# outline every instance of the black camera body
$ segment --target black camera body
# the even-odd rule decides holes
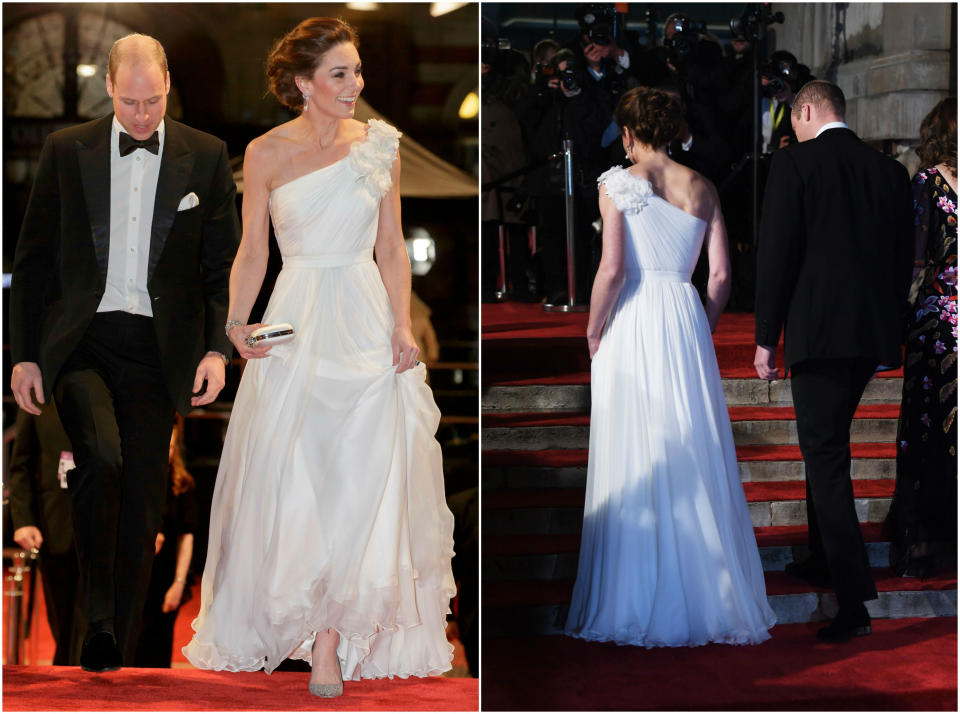
[[[606,46],[615,42],[618,34],[618,17],[615,8],[611,5],[592,3],[579,6],[575,12],[575,16],[578,22],[581,34],[580,39],[581,46],[585,47],[591,44]]]
[[[736,38],[755,42],[759,40],[761,35],[771,23],[783,23],[785,18],[782,12],[771,13],[767,3],[754,3],[747,6],[747,7],[741,16],[731,19],[729,24],[732,35]]]
[[[692,20],[684,15],[678,15],[669,19],[669,23],[665,28],[665,33],[668,28],[673,27],[673,36],[666,40],[665,44],[672,62],[677,66],[683,66],[696,57],[698,45],[700,41],[700,33],[706,32],[706,23]]]

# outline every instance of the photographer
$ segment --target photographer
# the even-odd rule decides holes
[[[802,84],[810,80],[809,70],[803,72],[795,56],[783,50],[774,52],[761,70],[761,90],[763,97],[761,104],[762,147],[765,153],[770,153],[798,141],[793,129],[790,118],[794,97]]]
[[[540,67],[533,88],[518,113],[527,141],[527,159],[535,162],[562,151],[564,137],[573,141],[576,217],[575,236],[578,283],[577,301],[585,301],[589,292],[588,276],[592,275],[592,259],[594,231],[591,225],[598,217],[596,177],[609,166],[608,157],[601,148],[600,140],[611,114],[577,55],[565,48],[556,53],[548,64]],[[554,302],[561,300],[566,288],[564,250],[563,172],[560,161],[556,160],[529,174],[527,184],[530,194],[537,197],[538,231],[543,253],[542,271],[546,297]]]
[[[481,130],[486,138],[481,155],[481,180],[487,184],[522,168],[528,163],[524,148],[525,143],[515,108],[521,105],[529,92],[529,66],[521,53],[501,46],[492,23],[484,19],[484,36],[481,49]],[[523,213],[525,197],[523,176],[518,176],[495,188],[484,191],[481,196],[483,283],[481,288],[482,300],[490,302],[496,299],[500,269],[499,227],[504,227],[505,281],[511,297],[522,300],[531,298],[531,284],[534,280],[532,263],[526,243],[527,228]]]

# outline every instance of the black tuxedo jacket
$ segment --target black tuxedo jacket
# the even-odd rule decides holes
[[[765,194],[759,237],[756,303],[756,343],[775,347],[783,330],[787,367],[807,359],[862,358],[893,367],[901,363],[902,322],[912,271],[912,201],[908,171],[903,166],[860,141],[850,129],[829,129],[818,137],[774,152]]]
[[[110,160],[112,115],[52,133],[45,142],[16,249],[11,289],[11,347],[13,363],[27,361],[39,363],[47,397],[65,361],[78,344],[94,316],[105,290],[110,236]],[[228,163],[226,147],[223,141],[167,118],[151,231],[147,281],[164,377],[175,407],[186,414],[197,363],[209,349],[229,355],[233,349],[222,328],[227,316],[229,272],[240,240],[235,203],[236,189]],[[194,208],[178,212],[180,200],[193,191],[200,201]]]
[[[9,503],[13,529],[35,525],[41,532],[44,540],[43,545],[46,552],[57,555],[69,552],[73,547],[73,532],[69,491],[61,487],[58,475],[61,452],[72,452],[72,446],[61,424],[54,404],[46,403],[39,417],[18,409],[16,421],[17,433],[10,456],[9,467]]]

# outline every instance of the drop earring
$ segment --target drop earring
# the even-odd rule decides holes
[[[304,98],[303,111],[305,112],[308,110],[308,106],[309,102],[310,94],[309,92],[303,92],[303,100]]]

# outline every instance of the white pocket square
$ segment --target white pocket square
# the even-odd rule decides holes
[[[199,205],[199,200],[197,196],[194,192],[191,192],[184,196],[181,200],[178,207],[177,212],[191,209]]]

